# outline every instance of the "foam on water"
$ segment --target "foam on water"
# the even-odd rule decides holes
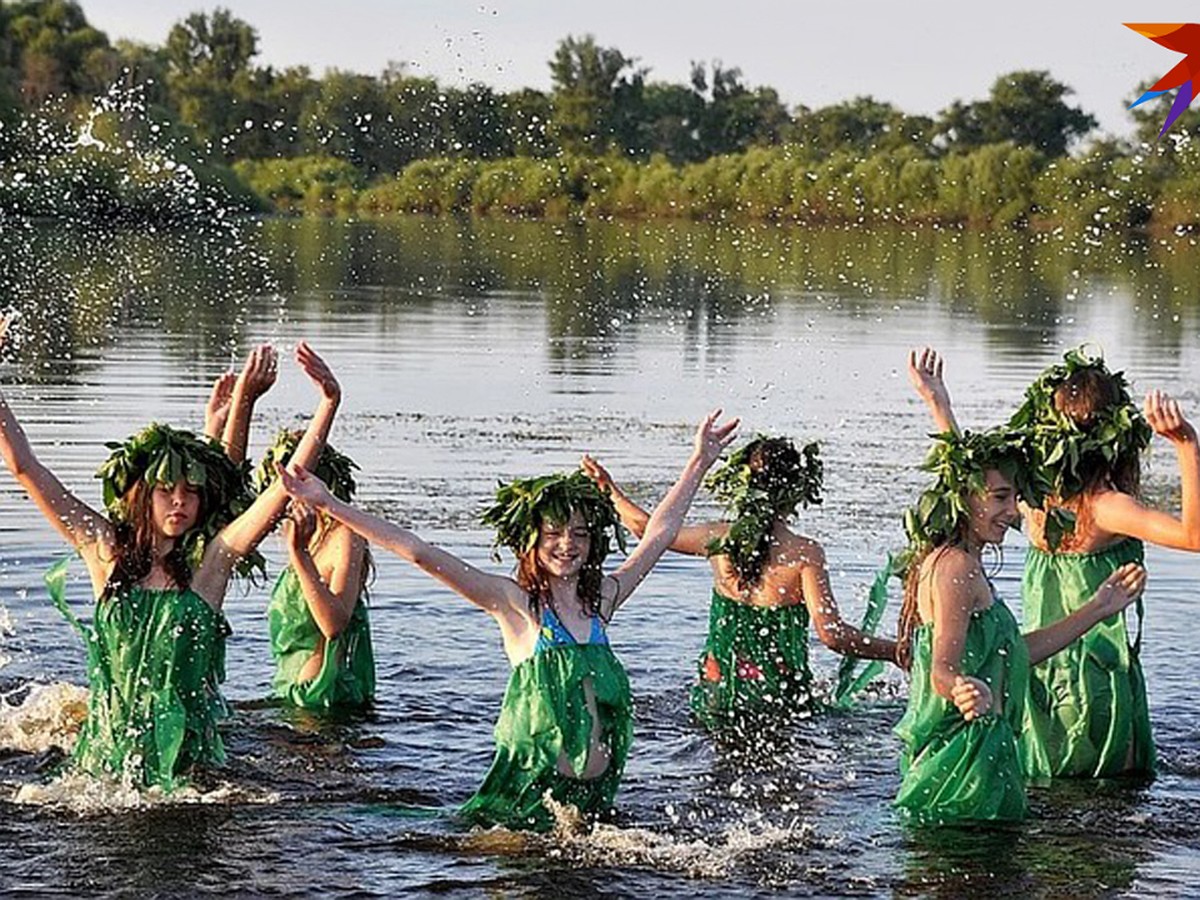
[[[136,785],[129,779],[102,779],[80,774],[67,773],[46,783],[23,784],[11,799],[14,804],[41,807],[85,817],[97,816],[169,806],[194,805],[220,805],[273,804],[279,802],[280,796],[273,792],[265,793],[249,791],[244,788],[228,784],[221,784],[211,789],[201,789],[190,784],[167,793],[157,786],[148,788]]]
[[[72,749],[87,712],[88,690],[84,687],[64,682],[24,686],[11,694],[26,691],[24,698],[19,704],[10,704],[7,697],[0,697],[0,749],[30,753],[42,753],[55,748],[67,753]]]

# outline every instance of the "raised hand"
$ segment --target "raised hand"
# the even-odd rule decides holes
[[[286,468],[276,463],[276,469],[281,484],[290,497],[314,509],[324,509],[332,499],[332,495],[322,481],[303,467],[293,464]]]
[[[993,701],[992,693],[989,686],[981,680],[973,677],[960,675],[955,677],[955,682],[951,689],[951,700],[967,722],[991,712]]]
[[[1145,568],[1136,563],[1127,563],[1113,572],[1097,590],[1091,601],[1098,604],[1100,613],[1105,617],[1119,612],[1137,600],[1144,592],[1147,576]]]
[[[597,461],[588,454],[584,454],[580,463],[580,469],[603,491],[610,491],[614,489],[615,485],[608,471]]]
[[[340,400],[341,394],[340,384],[330,368],[324,361],[307,343],[302,341],[296,346],[295,357],[297,362],[309,377],[318,387],[326,399],[334,401]]]
[[[0,318],[0,352],[7,349],[10,340],[9,335],[11,327],[18,317],[19,313],[12,312]]]
[[[230,412],[232,398],[237,377],[233,372],[224,372],[214,380],[205,408],[204,419],[205,423],[204,434],[208,437],[219,440]]]
[[[1197,438],[1195,429],[1184,416],[1177,401],[1162,391],[1154,390],[1145,395],[1144,411],[1147,421],[1156,433],[1175,443],[1195,442]]]
[[[700,424],[695,434],[693,455],[701,461],[705,468],[709,467],[719,458],[721,453],[734,439],[741,419],[735,418],[719,425],[715,423],[723,411],[719,408],[712,411]]]
[[[267,392],[275,383],[278,373],[278,356],[276,350],[268,344],[263,344],[254,348],[250,353],[239,377],[243,389],[251,400],[255,400]]]
[[[910,381],[917,392],[926,402],[949,404],[949,394],[943,378],[944,361],[932,347],[925,347],[920,350],[911,350],[908,359],[908,374]]]

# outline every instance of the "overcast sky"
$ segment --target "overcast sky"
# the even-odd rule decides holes
[[[413,73],[460,85],[476,80],[503,90],[526,86],[549,89],[547,62],[562,36],[591,34],[604,46],[616,47],[650,69],[651,79],[685,82],[692,62],[717,60],[742,69],[746,83],[776,87],[786,105],[818,107],[866,93],[912,113],[934,114],[956,99],[982,99],[998,74],[1018,69],[1045,69],[1076,90],[1075,102],[1098,118],[1104,130],[1125,135],[1130,127],[1122,102],[1142,79],[1161,76],[1181,58],[1121,25],[1125,22],[1200,22],[1200,5],[1193,0],[1056,2],[1037,0],[973,3],[962,0],[864,0],[843,4],[797,0],[674,0],[556,0],[340,0],[228,0],[222,5],[258,29],[261,63],[279,67],[306,64],[318,75],[331,66],[376,75],[391,61],[406,62]],[[89,20],[111,37],[162,44],[172,24],[191,12],[216,8],[199,0],[81,0]]]

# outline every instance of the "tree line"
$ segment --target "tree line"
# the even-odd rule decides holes
[[[244,186],[274,208],[327,212],[417,210],[536,215],[569,214],[727,216],[855,221],[878,218],[1006,224],[1079,219],[1129,225],[1190,223],[1185,142],[1154,142],[1164,112],[1152,103],[1134,110],[1134,139],[1083,143],[1096,127],[1096,119],[1070,102],[1072,91],[1045,71],[1019,71],[999,76],[985,99],[955,102],[935,116],[913,115],[868,96],[817,108],[785,106],[774,88],[749,85],[740,69],[717,62],[695,62],[686,84],[657,81],[640,61],[589,36],[563,38],[548,61],[552,90],[497,91],[484,84],[450,87],[394,64],[378,75],[258,65],[258,30],[223,9],[193,13],[173,26],[160,46],[108,39],[71,0],[0,0],[0,127],[0,152],[11,158],[22,151],[19,122],[52,106],[65,121],[78,116],[114,83],[142,90],[151,120],[164,123],[176,150],[249,204]],[[1200,129],[1200,113],[1189,113],[1172,130],[1178,138]],[[1155,216],[1161,199],[1172,214]]]

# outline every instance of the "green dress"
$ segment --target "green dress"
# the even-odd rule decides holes
[[[1144,677],[1139,660],[1142,606],[1138,600],[1139,623],[1137,637],[1130,645],[1124,612],[1109,617],[1067,647],[1033,669],[1030,696],[1021,750],[1028,776],[1037,779],[1062,776],[1103,777],[1127,774],[1152,775],[1156,765]],[[1139,540],[1128,539],[1093,553],[1050,553],[1031,547],[1026,558],[1023,580],[1023,607],[1025,627],[1032,631],[1056,622],[1083,606],[1112,572],[1128,562],[1142,563],[1145,549]]]
[[[191,590],[129,589],[97,601],[93,625],[82,624],[65,605],[65,564],[59,563],[46,577],[57,606],[85,639],[90,693],[87,717],[73,751],[72,768],[88,775],[130,779],[136,785],[170,790],[184,783],[183,776],[193,764],[221,764],[226,756],[216,723],[228,713],[218,686],[224,678],[225,639],[230,630],[224,616]]]
[[[477,791],[459,810],[472,823],[544,831],[554,826],[554,816],[542,800],[547,793],[558,803],[572,805],[591,818],[611,811],[632,740],[632,699],[627,675],[602,634],[594,629],[589,643],[577,644],[551,614],[543,613],[543,634],[533,655],[512,669],[495,730],[496,750],[493,763]],[[610,750],[611,762],[602,776],[588,780],[566,777],[559,772],[559,757],[564,754],[574,771],[581,771],[587,762],[593,724],[586,702],[584,683],[590,681],[600,719],[601,741]],[[547,639],[547,631],[558,631]]]
[[[268,621],[272,653],[277,662],[273,685],[276,695],[297,706],[309,709],[328,709],[336,707],[363,706],[372,701],[375,689],[375,665],[366,603],[360,597],[346,626],[336,638],[324,641],[322,664],[316,677],[302,682],[298,676],[322,642],[322,634],[308,607],[299,579],[292,567],[288,566],[281,573],[273,590],[268,610]]]
[[[961,673],[983,680],[1000,698],[1001,713],[991,713],[968,722],[952,702],[935,692],[932,681],[933,625],[921,624],[914,637],[910,692],[906,713],[894,729],[905,745],[901,760],[902,783],[895,804],[910,822],[927,825],[1021,820],[1027,812],[1026,795],[1016,736],[1023,718],[1029,671],[1028,651],[1012,613],[997,597],[989,608],[972,613],[965,640],[961,664]]]
[[[779,719],[811,711],[818,704],[812,695],[812,677],[808,663],[808,612],[803,604],[774,607],[759,607],[735,601],[713,590],[707,639],[698,661],[698,681],[691,694],[691,708],[696,717],[710,729],[736,727],[760,718]]]

